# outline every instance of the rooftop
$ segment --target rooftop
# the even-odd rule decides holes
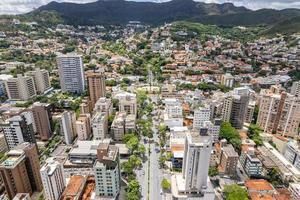
[[[249,192],[250,191],[266,191],[270,190],[268,191],[274,190],[274,189],[271,184],[267,181],[263,179],[250,179],[245,181],[245,185]]]
[[[79,175],[75,175],[71,177],[67,186],[62,195],[60,199],[63,200],[72,200],[79,199],[79,197],[83,189],[86,182],[86,177]]]

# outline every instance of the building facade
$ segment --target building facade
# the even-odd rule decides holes
[[[102,113],[98,112],[98,114],[97,112],[92,120],[93,140],[102,140],[107,137],[108,131],[108,116],[104,113]]]
[[[75,112],[71,111],[65,111],[64,113],[63,111],[60,122],[61,131],[63,134],[65,143],[68,145],[71,145],[76,137],[77,135],[77,133],[75,125],[76,121],[76,117]]]
[[[49,76],[49,72],[47,70],[43,69],[41,69],[37,68],[35,71],[31,71],[26,73],[26,75],[33,77],[35,85],[35,86],[37,93],[42,94],[51,88],[50,80]]]

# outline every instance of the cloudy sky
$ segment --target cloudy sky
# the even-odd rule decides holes
[[[289,8],[299,8],[300,10],[300,0],[197,0],[195,1],[200,1],[208,3],[218,3],[231,2],[238,6],[244,6],[251,9],[270,8],[280,9]],[[25,13],[30,11],[35,8],[37,8],[42,5],[44,5],[48,3],[53,0],[0,0],[0,14],[14,14]],[[96,1],[97,0],[55,0],[58,2],[67,2],[84,3]],[[136,1],[149,1],[158,2],[169,1],[167,0],[133,0]]]

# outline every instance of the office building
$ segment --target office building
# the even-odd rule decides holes
[[[111,145],[108,143],[100,143],[100,144],[97,150],[97,160],[94,165],[95,183],[96,183],[95,192],[97,196],[104,198],[110,198],[115,199],[119,193],[120,189],[120,185],[121,181],[120,176],[120,172],[119,151],[117,146]]]
[[[99,112],[95,114],[92,120],[93,140],[102,140],[107,137],[108,131],[108,117],[105,113],[101,113]]]
[[[43,94],[48,90],[51,88],[50,80],[49,76],[49,72],[48,71],[44,69],[36,68],[35,71],[31,71],[26,73],[26,75],[33,77],[35,85],[35,86],[37,93],[42,94]]]
[[[290,93],[295,96],[299,96],[300,94],[300,81],[296,81],[294,82],[293,83],[291,88],[291,92]]]
[[[57,57],[57,62],[59,73],[60,82],[61,88],[63,92],[67,92],[80,94],[84,92],[85,88],[84,77],[84,72],[82,58],[81,56],[73,54],[68,54],[66,55],[61,55]]]
[[[91,71],[87,72],[87,78],[88,86],[89,96],[91,103],[92,107],[94,107],[94,106],[100,97],[105,97],[106,90],[105,81],[105,76],[103,68],[100,72],[100,70],[96,71]]]
[[[237,152],[236,152],[231,144],[228,145],[222,148],[221,152],[219,169],[220,169],[219,171],[224,174],[227,175],[231,176],[235,176],[236,174],[237,167],[238,161],[239,156],[238,156]]]
[[[132,114],[136,116],[137,114],[137,103],[136,94],[126,92],[122,92],[115,95],[115,98],[119,100],[119,111],[122,112],[126,112],[128,114]]]
[[[50,200],[59,200],[61,195],[66,187],[66,183],[62,164],[55,160],[55,158],[48,158],[45,163],[40,170],[40,173],[42,178],[42,182],[44,189],[44,195],[45,199]]]
[[[45,141],[51,138],[53,133],[52,130],[52,126],[51,128],[52,122],[51,106],[52,105],[38,102],[36,102],[32,105],[31,110],[33,115],[36,132],[38,135],[40,139]]]
[[[64,140],[67,145],[71,145],[76,137],[77,135],[76,126],[75,128],[76,121],[76,117],[75,112],[71,111],[66,111],[62,113],[60,123],[61,131],[64,137]]]
[[[18,145],[24,142],[34,143],[35,145],[36,141],[34,136],[33,121],[29,112],[25,112],[27,113],[22,113],[22,115],[15,116],[10,118],[0,125],[3,131],[4,136],[5,136],[8,147],[11,149],[15,148]]]
[[[194,110],[193,128],[194,130],[198,130],[202,127],[203,127],[205,121],[209,121],[210,119],[210,113],[211,111],[209,106],[203,106],[205,107],[200,107]]]
[[[227,87],[232,88],[234,85],[234,78],[231,74],[227,73],[221,76],[221,85],[223,85]]]
[[[29,193],[31,196],[34,191],[42,192],[42,188],[41,179],[39,175],[39,161],[35,145],[27,144],[24,146],[20,146],[15,149],[8,152],[4,161],[0,165],[0,169],[1,177],[4,183],[7,196],[12,199],[19,193]]]
[[[279,92],[274,87],[269,90],[262,91],[259,108],[257,123],[264,131],[266,133],[275,133],[280,134],[283,136],[295,137],[298,136],[298,129],[300,121],[300,98],[294,96],[285,92]]]
[[[90,119],[89,115],[85,114],[81,114],[75,123],[76,125],[76,133],[77,131],[78,140],[89,140],[91,137],[91,126]]]
[[[33,78],[28,76],[23,76],[19,74],[18,73],[17,78],[11,78],[6,81],[6,89],[8,98],[12,100],[21,100],[26,101],[36,96],[36,90]]]

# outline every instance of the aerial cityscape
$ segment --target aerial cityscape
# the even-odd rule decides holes
[[[161,1],[90,0],[84,1],[11,1],[4,0],[0,5],[0,76],[0,200],[300,200],[300,3],[292,0],[284,4],[282,0],[256,1],[252,4],[238,1],[203,1],[183,0]]]

